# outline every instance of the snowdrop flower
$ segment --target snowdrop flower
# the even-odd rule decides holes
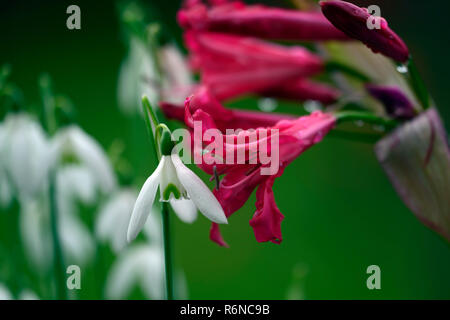
[[[131,215],[138,193],[131,189],[124,189],[111,196],[111,197],[101,208],[96,221],[96,235],[100,241],[110,243],[111,247],[115,253],[119,253],[127,244],[127,230]],[[160,222],[156,214],[151,214],[144,227],[144,232],[151,243],[156,244],[160,243],[162,239]]]
[[[137,235],[144,225],[153,205],[158,188],[160,188],[161,201],[170,201],[176,211],[181,213],[185,207],[187,212],[192,204],[203,214],[213,222],[221,224],[226,224],[227,220],[220,204],[212,193],[200,178],[183,164],[178,154],[170,154],[172,149],[168,148],[165,152],[163,147],[162,152],[162,156],[158,166],[151,176],[147,179],[142,188],[135,204],[129,225],[127,238],[129,242],[135,239]],[[186,200],[180,204],[179,199]]]
[[[121,255],[112,267],[107,279],[106,288],[106,295],[108,299],[122,299],[127,297],[135,286],[138,285],[149,299],[160,300],[164,298],[164,280],[163,282],[164,270],[163,255],[160,246],[139,245],[131,248]]]
[[[149,98],[153,105],[156,105],[158,98],[158,92],[157,88],[148,82],[157,78],[157,72],[153,57],[149,53],[149,51],[141,40],[133,36],[130,41],[128,57],[123,62],[119,72],[118,89],[118,97],[119,105],[124,113],[131,114],[139,110],[141,94],[145,93]]]
[[[12,300],[13,298],[11,294],[7,288],[7,287],[0,283],[0,300]]]
[[[1,135],[0,152],[0,160],[13,188],[17,191],[19,199],[24,200],[34,197],[41,192],[45,188],[50,166],[49,145],[45,134],[39,123],[35,121],[28,115],[24,113],[10,114],[5,119]],[[6,187],[2,186],[2,189]]]
[[[116,187],[116,179],[111,165],[106,154],[98,142],[84,132],[82,129],[75,125],[71,125],[62,129],[57,132],[52,141],[52,154],[54,161],[61,163],[66,159],[74,159],[89,169],[90,173],[96,180],[98,185],[103,193],[109,193]]]

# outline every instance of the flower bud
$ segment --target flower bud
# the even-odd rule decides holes
[[[397,192],[407,206],[417,217],[423,223],[450,241],[450,199],[448,195],[450,191],[450,152],[446,133],[436,109],[432,108],[421,114],[411,121],[405,124],[377,143],[375,150],[377,157]]]
[[[386,111],[391,117],[399,119],[410,119],[414,117],[416,113],[413,105],[409,99],[399,88],[395,87],[386,86],[370,85],[370,84],[366,86],[367,91],[375,98],[381,102],[384,106]]]
[[[402,63],[406,62],[409,58],[409,50],[401,38],[389,28],[386,20],[381,17],[372,16],[367,9],[359,7],[353,4],[343,1],[321,1],[320,4],[324,15],[334,26],[342,31],[350,37],[361,41],[376,53],[380,53]],[[379,24],[379,28],[369,28],[367,22],[374,18]]]

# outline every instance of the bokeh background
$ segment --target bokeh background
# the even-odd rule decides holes
[[[253,214],[255,197],[229,219],[229,224],[221,229],[231,248],[221,248],[208,240],[209,222],[201,216],[193,225],[187,225],[174,218],[174,257],[176,266],[183,270],[187,280],[189,299],[285,299],[295,293],[308,299],[450,299],[450,248],[446,243],[420,223],[402,203],[375,159],[372,145],[327,137],[324,141],[304,154],[288,167],[283,176],[276,181],[274,188],[277,203],[285,218],[282,225],[284,240],[282,244],[257,243],[248,222]],[[117,105],[117,81],[120,65],[126,53],[121,37],[115,1],[31,1],[0,1],[0,64],[9,63],[12,67],[12,79],[24,91],[27,102],[39,101],[37,78],[43,72],[50,73],[56,90],[70,97],[76,107],[78,123],[108,150],[115,141],[123,141],[125,147],[123,155],[131,165],[139,186],[153,169],[154,164],[143,121],[130,120],[120,112]],[[358,1],[362,5],[378,4],[393,29],[404,38],[415,58],[421,73],[446,123],[450,124],[448,77],[450,73],[448,54],[450,47],[448,32],[448,2],[434,0],[424,1],[372,1]],[[180,0],[147,0],[151,13],[177,41],[181,41],[181,31],[174,19]],[[25,263],[19,248],[13,241],[6,251],[0,251],[0,282],[19,287],[21,281],[11,270],[22,270],[21,263]],[[95,278],[104,277],[107,271],[89,267],[83,274],[80,298],[96,298],[101,291]],[[66,9],[71,3],[81,7],[81,30],[67,30],[66,25]],[[366,268],[373,263],[381,267],[381,290],[368,290],[366,286]],[[16,229],[0,225],[3,239],[14,236]],[[238,103],[247,108],[255,108],[255,101],[247,100]],[[288,1],[264,1],[270,5],[287,6]]]

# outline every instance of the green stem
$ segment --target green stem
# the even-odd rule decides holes
[[[51,234],[53,242],[54,264],[54,269],[56,281],[57,289],[57,299],[62,300],[67,300],[67,293],[65,283],[65,274],[64,265],[58,226],[58,214],[56,192],[56,183],[54,173],[51,173],[50,177],[49,190],[50,219],[51,227]]]
[[[335,113],[337,120],[337,124],[340,124],[344,122],[348,122],[361,121],[365,123],[384,126],[387,129],[392,129],[398,126],[399,122],[395,120],[381,117],[375,115],[367,112],[353,111],[340,111]]]
[[[174,300],[173,285],[173,274],[172,257],[171,246],[170,223],[170,214],[167,202],[162,202],[162,213],[163,235],[164,248],[165,270],[165,278],[166,300]]]
[[[415,63],[412,57],[408,64],[407,69],[408,67],[407,79],[416,96],[422,105],[423,108],[425,109],[429,108],[430,104],[430,96],[423,81],[415,64]]]

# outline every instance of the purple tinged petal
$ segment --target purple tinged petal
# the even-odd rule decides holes
[[[375,151],[378,159],[388,176],[395,189],[408,208],[413,212],[420,221],[450,241],[450,183],[450,153],[446,132],[436,109],[432,108],[421,114],[411,121],[406,123],[391,134],[376,144]]]
[[[369,93],[383,104],[385,108],[387,113],[394,118],[403,119],[409,119],[413,118],[417,114],[412,103],[406,95],[397,87],[372,85],[370,84],[365,86]]]

